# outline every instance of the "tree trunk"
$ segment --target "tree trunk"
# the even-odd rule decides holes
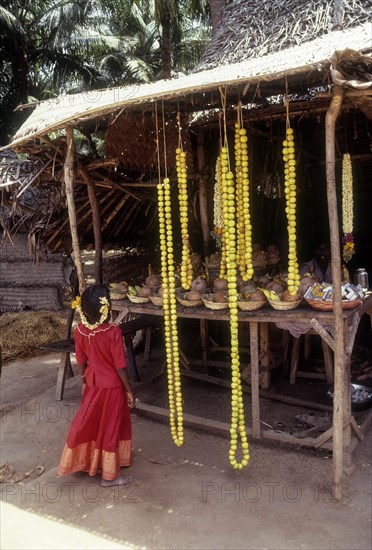
[[[102,242],[101,221],[95,186],[84,166],[80,163],[79,170],[83,178],[87,185],[88,196],[91,207],[95,247],[95,280],[96,284],[103,284],[103,269],[102,246]]]
[[[344,333],[341,287],[341,266],[340,237],[338,217],[335,164],[335,131],[336,121],[340,111],[343,99],[343,88],[335,85],[333,92],[332,100],[326,115],[325,135],[326,139],[326,170],[327,192],[328,212],[330,232],[332,278],[334,297],[334,340],[335,344],[334,351],[334,388],[333,411],[333,495],[339,501],[342,496],[343,447],[344,405],[344,372],[345,366]]]
[[[86,287],[78,236],[77,227],[76,212],[74,198],[73,181],[74,183],[74,148],[73,131],[72,127],[66,127],[66,138],[67,148],[66,157],[64,165],[64,178],[66,189],[66,194],[70,226],[74,259],[79,285],[80,293],[82,293]]]
[[[216,33],[218,29],[219,29],[224,16],[225,6],[225,0],[209,0],[209,5],[211,14],[212,32],[212,38]]]
[[[171,18],[167,9],[166,8],[162,20],[162,78],[170,78],[171,76],[172,61],[171,50]]]

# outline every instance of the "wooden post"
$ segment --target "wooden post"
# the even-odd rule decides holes
[[[199,203],[201,227],[203,242],[203,253],[205,257],[209,254],[209,235],[208,212],[207,192],[205,159],[204,144],[204,133],[202,129],[198,134],[197,143],[198,164],[199,178]]]
[[[269,340],[269,327],[268,323],[260,323],[259,328],[259,332],[260,350],[263,355],[261,362],[261,367],[263,368],[262,385],[262,389],[268,390],[270,386],[270,362],[269,347],[270,349]]]
[[[66,157],[64,165],[64,177],[69,218],[73,252],[77,276],[78,276],[80,293],[82,293],[86,286],[82,263],[77,230],[77,225],[73,186],[74,178],[74,148],[73,131],[72,127],[66,127],[66,138],[67,148]]]
[[[102,242],[101,221],[95,185],[83,165],[79,164],[79,170],[82,177],[87,185],[88,197],[91,205],[93,226],[95,249],[95,280],[97,284],[103,284],[103,270],[102,247]]]
[[[260,423],[260,414],[259,391],[259,375],[258,342],[258,322],[249,321],[250,341],[251,369],[251,381],[252,403],[252,423],[253,437],[257,438],[261,438]]]
[[[336,120],[341,108],[343,97],[343,90],[341,86],[335,85],[330,106],[326,114],[325,129],[327,197],[330,232],[332,278],[334,298],[333,310],[335,331],[334,336],[334,391],[333,414],[333,496],[339,501],[342,497],[343,448],[344,402],[344,370],[345,366],[344,349],[344,341],[341,286],[342,279],[341,274],[340,238],[338,217],[335,166],[335,132]]]

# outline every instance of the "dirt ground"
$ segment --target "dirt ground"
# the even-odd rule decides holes
[[[167,424],[134,413],[132,417],[134,461],[130,471],[135,481],[127,487],[101,489],[98,478],[90,478],[83,473],[63,478],[56,475],[56,468],[69,426],[78,407],[80,396],[80,380],[76,377],[67,381],[64,400],[57,403],[54,396],[59,355],[49,354],[4,365],[1,380],[2,413],[1,424],[1,464],[11,462],[17,473],[32,473],[19,483],[2,482],[1,545],[3,549],[59,548],[198,549],[370,549],[372,545],[371,526],[371,452],[372,432],[371,428],[354,453],[355,472],[349,477],[345,477],[342,502],[334,502],[331,496],[332,460],[329,452],[250,441],[251,460],[248,468],[240,472],[233,471],[228,462],[229,443],[227,437],[185,428],[185,444],[180,449],[173,444]],[[197,386],[194,382],[185,389],[185,401],[196,398]],[[222,394],[208,388],[208,402],[222,402]],[[144,392],[142,399],[150,397]]]

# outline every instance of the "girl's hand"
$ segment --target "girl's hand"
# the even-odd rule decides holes
[[[82,387],[82,396],[84,396],[85,388],[86,388],[86,384],[87,383],[83,382]]]
[[[127,392],[127,395],[128,405],[130,408],[134,408],[135,403],[135,399],[133,393],[131,392]]]

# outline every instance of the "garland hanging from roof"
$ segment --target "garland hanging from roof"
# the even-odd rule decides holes
[[[342,218],[343,240],[343,259],[345,262],[349,262],[355,252],[355,248],[353,236],[353,181],[351,161],[350,154],[347,153],[343,155],[342,174]]]

